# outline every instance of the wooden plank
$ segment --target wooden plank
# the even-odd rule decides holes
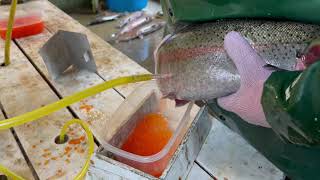
[[[194,164],[187,178],[187,180],[197,180],[195,179],[202,180],[212,180],[213,178],[202,169],[199,165],[195,164]]]
[[[104,82],[97,74],[85,71],[77,72],[73,72],[56,80],[50,79],[48,72],[45,66],[44,62],[38,52],[38,51],[43,45],[53,34],[47,31],[46,31],[38,35],[20,39],[17,40],[18,45],[19,45],[30,59],[44,75],[53,85],[62,97],[68,96],[74,93]],[[116,110],[123,101],[124,100],[114,89],[110,89],[91,97],[85,99],[77,103],[71,105],[72,110],[76,113],[79,118],[88,122],[93,133],[97,139],[100,143],[105,142],[104,139],[106,139],[106,132],[113,135],[113,132],[110,132],[110,126],[116,126],[119,121],[111,122],[111,116]]]
[[[130,75],[137,74],[148,73],[148,71],[143,68],[119,51],[114,48],[98,36],[83,26],[78,22],[47,1],[45,1],[43,9],[44,9],[45,15],[44,19],[46,28],[51,32],[55,33],[59,30],[63,30],[83,33],[86,34],[90,43],[95,60],[98,67],[98,72],[105,80],[109,80],[117,77]],[[135,88],[135,85],[131,84],[116,88],[120,92],[125,96],[129,95]]]
[[[72,117],[66,108],[49,115],[34,122],[25,124],[15,128],[17,135],[40,179],[56,179],[54,178],[70,179],[74,177],[80,170],[84,163],[86,155],[87,143],[85,142],[75,145],[69,145],[68,143],[60,145],[55,144],[54,139],[58,135],[63,124]],[[8,117],[13,117],[33,110],[50,103],[58,100],[58,98],[52,91],[45,81],[41,77],[13,42],[11,49],[12,62],[10,66],[0,68],[0,100]],[[74,139],[84,135],[80,127],[78,126],[73,127],[70,139]],[[0,49],[4,49],[4,43],[0,40]],[[3,51],[0,51],[0,59],[3,59]]]
[[[27,164],[27,163],[23,156],[21,151],[10,130],[2,130],[4,131],[0,131],[0,164],[4,166],[17,174],[22,177],[28,179],[34,179],[32,172]],[[4,119],[2,112],[0,112],[0,119]],[[2,174],[1,171],[0,174]]]
[[[213,125],[210,133],[196,161],[209,172],[218,179],[239,180],[281,180],[283,177],[283,173],[272,164],[264,157],[251,146],[240,136],[229,129],[217,120],[213,118]]]

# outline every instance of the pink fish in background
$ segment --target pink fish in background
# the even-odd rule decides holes
[[[120,42],[125,41],[129,41],[138,38],[143,39],[144,37],[145,36],[161,29],[165,24],[165,22],[163,21],[159,21],[157,22],[152,22],[142,26],[136,28],[126,33],[122,34],[118,34],[118,37],[117,35],[116,40]]]
[[[131,22],[143,16],[144,14],[144,12],[142,11],[138,11],[136,12],[135,12],[127,16],[120,20],[118,26],[116,27],[121,28],[122,28]]]
[[[120,35],[126,33],[127,33],[144,24],[151,22],[153,18],[150,16],[146,15],[141,17],[140,17],[137,19],[129,23],[120,30],[118,34]]]

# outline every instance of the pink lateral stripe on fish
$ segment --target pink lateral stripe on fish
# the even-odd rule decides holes
[[[209,52],[216,52],[220,51],[221,52],[225,50],[221,47],[215,46],[217,47],[207,47],[201,48],[203,47],[195,48],[191,48],[175,50],[175,52],[174,53],[170,52],[160,52],[159,55],[159,60],[162,61],[179,60],[183,60],[187,59],[192,58],[206,54]]]
[[[208,100],[228,95],[237,91],[240,86],[240,76],[234,64],[224,50],[224,38],[227,33],[232,31],[236,31],[249,40],[249,42],[266,63],[280,69],[291,70],[295,70],[297,63],[297,54],[304,51],[312,41],[320,37],[320,25],[283,21],[247,20],[222,20],[220,21],[191,25],[179,31],[166,40],[162,42],[155,52],[156,74],[168,74],[173,75],[165,80],[161,79],[157,79],[162,94],[169,94],[179,100]]]

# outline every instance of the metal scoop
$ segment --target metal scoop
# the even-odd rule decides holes
[[[90,47],[90,45],[86,36],[86,35],[79,33],[65,31],[59,30],[54,36],[50,38],[40,50],[39,52],[43,59],[49,73],[53,79],[57,79],[57,78],[65,73],[68,69],[73,68],[80,70],[85,70],[96,73],[97,69]]]

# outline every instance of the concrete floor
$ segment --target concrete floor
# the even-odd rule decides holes
[[[155,48],[160,42],[162,38],[163,34],[163,29],[153,33],[146,36],[142,39],[138,39],[132,40],[128,42],[122,42],[116,43],[111,39],[111,35],[117,31],[116,26],[118,21],[113,21],[101,24],[87,27],[92,31],[105,40],[113,46],[128,56],[142,66],[148,70],[153,73],[154,71],[153,52]],[[96,17],[92,14],[85,14],[71,13],[70,15],[75,19],[85,26]],[[149,1],[147,6],[144,10],[149,14],[155,14],[162,9],[158,1]]]

